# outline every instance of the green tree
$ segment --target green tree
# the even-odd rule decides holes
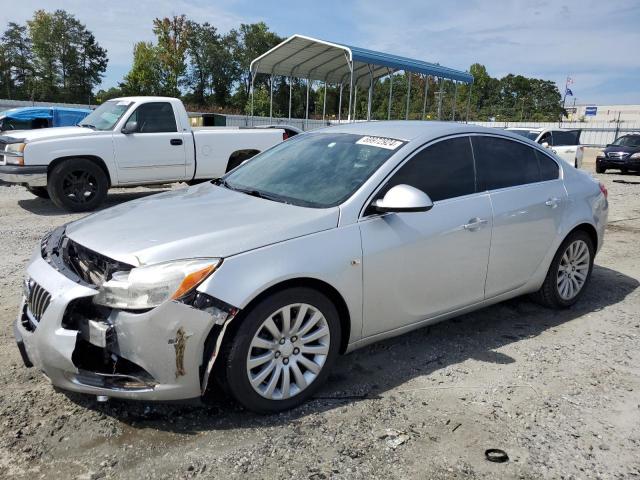
[[[160,60],[158,50],[156,46],[149,42],[139,42],[134,45],[134,54],[133,63],[131,69],[125,76],[120,86],[122,92],[126,95],[161,95],[165,94],[165,82],[163,74],[163,66]]]
[[[157,55],[164,72],[165,91],[172,96],[180,96],[180,92],[179,88],[180,82],[186,70],[186,53],[188,45],[187,39],[190,37],[189,25],[185,15],[161,18],[156,18],[153,22],[153,31],[157,38]]]
[[[7,98],[20,98],[18,99],[30,98],[33,73],[33,60],[31,40],[27,35],[25,27],[14,22],[10,22],[7,29],[1,38],[2,42],[0,48],[0,72],[2,72],[3,83],[3,87],[0,91],[6,92]]]

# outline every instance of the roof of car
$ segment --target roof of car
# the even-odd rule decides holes
[[[414,141],[425,142],[437,138],[445,136],[466,133],[486,133],[513,138],[520,141],[527,140],[522,137],[501,129],[484,127],[463,123],[435,121],[409,121],[397,120],[395,121],[384,121],[356,122],[329,127],[323,131],[350,133],[360,135],[367,135],[393,138],[408,141]]]

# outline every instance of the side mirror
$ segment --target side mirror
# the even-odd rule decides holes
[[[411,186],[405,184],[401,184],[393,187],[385,194],[384,198],[376,200],[373,204],[374,209],[379,212],[425,212],[429,210],[433,207],[433,203],[427,194]]]
[[[136,133],[138,130],[138,126],[137,122],[133,121],[130,122],[127,122],[123,128],[122,127],[121,132],[124,134],[129,134]]]
[[[549,143],[545,141],[546,142],[544,142],[540,145],[544,148],[548,148],[550,147]]]

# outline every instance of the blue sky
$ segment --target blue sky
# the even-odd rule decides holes
[[[212,23],[224,32],[243,23],[264,21],[282,37],[298,33],[417,58],[464,70],[475,62],[484,64],[492,76],[502,76],[508,73],[520,74],[554,80],[563,89],[566,76],[571,75],[575,83],[571,86],[578,103],[640,103],[640,0],[395,0],[323,0],[307,1],[235,0],[109,0],[102,2],[82,0],[24,0],[0,11],[0,26],[10,21],[24,22],[39,7],[50,11],[60,7],[74,14],[94,32],[100,44],[108,50],[110,63],[103,84],[106,88],[115,85],[129,69],[135,41],[153,39],[151,24],[153,18],[183,13],[196,21]]]

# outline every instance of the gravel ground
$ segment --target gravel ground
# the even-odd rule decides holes
[[[60,214],[50,203],[33,197],[22,188],[0,185],[0,386],[0,474],[4,478],[308,478],[640,478],[640,249],[640,184],[613,183],[614,179],[640,182],[640,176],[600,175],[610,190],[611,213],[605,246],[597,258],[591,283],[578,305],[566,311],[548,311],[523,297],[362,349],[338,360],[334,373],[316,399],[291,412],[270,416],[256,416],[223,399],[211,406],[112,402],[98,405],[93,398],[55,392],[41,374],[23,366],[13,340],[11,324],[16,315],[25,263],[41,236],[54,227],[79,216]],[[111,192],[108,203],[114,204],[156,191],[144,188]],[[490,463],[483,458],[486,448],[502,448],[510,455],[507,463]]]

